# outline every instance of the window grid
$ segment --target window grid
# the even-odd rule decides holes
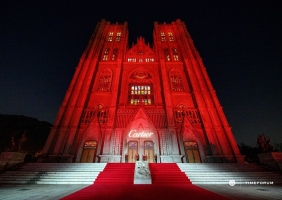
[[[174,41],[174,38],[172,32],[168,32],[169,39],[170,41]]]
[[[153,92],[152,83],[133,83],[129,85],[129,104],[132,105],[141,105],[139,104],[146,105],[151,105],[153,102]]]
[[[179,59],[178,52],[176,48],[173,48],[172,50],[174,59],[175,61],[179,61]]]
[[[116,39],[116,41],[120,41],[121,37],[121,32],[117,32]]]
[[[184,88],[181,75],[180,72],[176,71],[172,71],[174,72],[171,72],[170,77],[172,90],[175,91],[184,91]]]
[[[113,39],[113,32],[109,32],[108,41],[112,41]]]
[[[101,73],[98,86],[97,90],[100,91],[108,91],[110,90],[110,86],[111,82],[112,74],[110,71],[106,70],[105,70]]]
[[[109,48],[106,48],[104,52],[103,58],[104,62],[106,60],[108,60],[109,52]]]
[[[165,34],[164,32],[161,32],[161,41],[166,41]]]

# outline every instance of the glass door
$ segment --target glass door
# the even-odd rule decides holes
[[[144,141],[144,155],[146,159],[144,160],[146,160],[150,163],[154,163],[154,143],[151,141]]]
[[[186,141],[184,144],[185,147],[185,151],[187,163],[201,163],[201,160],[198,148],[197,142],[190,142]]]
[[[139,156],[138,153],[138,142],[136,141],[129,141],[128,144],[128,163],[135,163],[136,161],[137,156]]]
[[[96,149],[97,145],[97,141],[87,141],[84,143],[84,147],[80,162],[83,163],[93,163],[95,160]]]

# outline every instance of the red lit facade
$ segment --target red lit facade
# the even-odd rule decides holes
[[[115,24],[102,20],[97,26],[80,60],[43,150],[42,159],[46,162],[134,162],[138,159],[153,162],[241,162],[242,158],[231,130],[199,54],[196,49],[184,23],[178,20],[169,24],[154,23],[153,38],[153,45],[146,44],[145,39],[141,37],[137,39],[137,43],[129,47],[127,23],[121,24]]]

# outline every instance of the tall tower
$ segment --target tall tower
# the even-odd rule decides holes
[[[185,26],[184,22],[177,20],[169,24],[159,24],[155,21],[153,35],[154,45],[145,44],[145,39],[141,37],[137,39],[137,43],[129,47],[127,24],[112,24],[103,20],[98,23],[89,43],[80,60],[43,150],[42,161],[49,162],[135,162],[138,158],[153,162],[243,162],[235,140],[202,61]]]

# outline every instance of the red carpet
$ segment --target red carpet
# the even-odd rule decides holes
[[[63,200],[75,200],[77,199],[82,200],[86,199],[113,200],[125,200],[129,199],[136,200],[173,200],[216,199],[218,200],[226,198],[191,184],[191,183],[184,173],[180,171],[177,165],[173,163],[171,164],[166,163],[160,164],[149,164],[152,176],[152,184],[148,185],[133,185],[134,171],[135,164],[117,163],[118,164],[108,163],[103,172],[100,173],[94,184],[63,198]]]

